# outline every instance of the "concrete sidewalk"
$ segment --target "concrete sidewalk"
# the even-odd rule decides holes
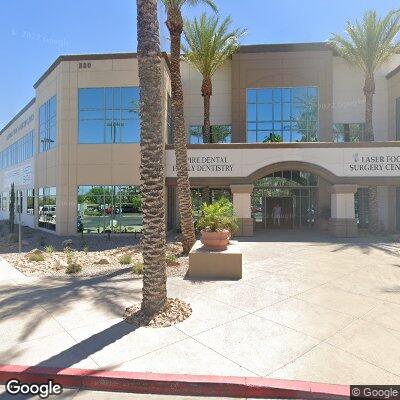
[[[11,277],[0,281],[0,364],[10,364],[158,372],[238,376],[261,376],[343,384],[400,384],[400,261],[398,245],[361,240],[344,243],[328,240],[320,242],[304,235],[303,241],[262,242],[259,236],[252,241],[240,242],[244,253],[244,278],[240,281],[222,281],[199,282],[175,278],[168,279],[169,296],[184,299],[192,305],[193,313],[189,319],[173,327],[159,329],[143,328],[135,330],[121,319],[125,307],[141,300],[141,279],[123,276],[117,272],[104,277],[65,279],[46,278],[38,279]]]
[[[69,399],[78,400],[113,400],[117,399],[120,400],[140,400],[144,399],[149,400],[247,400],[244,398],[208,397],[188,396],[171,396],[153,395],[135,394],[123,393],[90,391],[73,389],[64,389],[62,395],[54,397],[54,399],[61,400]],[[22,396],[10,395],[5,392],[5,387],[0,385],[0,399],[19,400],[25,400],[27,396]],[[36,396],[29,398],[32,400],[40,400],[40,397]],[[248,400],[252,400],[249,397]]]

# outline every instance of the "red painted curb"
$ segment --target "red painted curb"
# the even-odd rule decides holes
[[[195,375],[164,374],[137,372],[94,370],[67,368],[34,367],[14,365],[0,365],[0,383],[4,384],[11,379],[17,379],[24,383],[43,383],[51,379],[66,388],[79,388],[92,390],[152,394],[204,396],[231,397],[243,397],[262,398],[340,400],[349,399],[350,393],[349,386],[276,379]]]

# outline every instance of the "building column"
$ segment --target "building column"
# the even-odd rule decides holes
[[[343,185],[333,185],[331,189],[331,216],[329,229],[331,234],[337,237],[354,237],[358,236],[358,229],[355,217],[355,204],[354,195],[357,190],[357,185],[345,184]]]
[[[236,234],[238,236],[253,236],[253,220],[251,216],[251,196],[253,189],[253,185],[231,185],[230,187],[233,197],[233,201],[234,213],[238,220],[238,224],[239,228]]]

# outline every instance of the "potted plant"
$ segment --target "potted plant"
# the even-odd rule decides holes
[[[234,216],[233,205],[227,198],[222,198],[212,204],[208,204],[204,203],[201,209],[201,216],[197,223],[197,227],[201,230],[201,242],[206,249],[215,250],[226,250],[230,238],[237,228],[236,218]]]

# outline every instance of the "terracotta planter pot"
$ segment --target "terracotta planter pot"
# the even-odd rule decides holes
[[[231,235],[229,230],[226,230],[214,232],[203,230],[201,232],[201,242],[206,249],[213,250],[225,250],[229,243],[230,235]]]

